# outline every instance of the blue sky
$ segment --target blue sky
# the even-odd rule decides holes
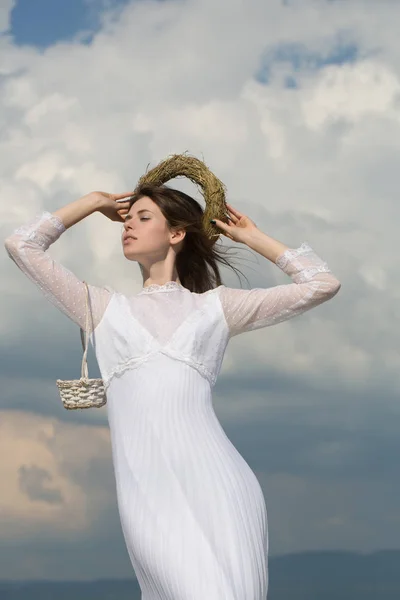
[[[12,13],[11,24],[11,32],[17,45],[28,44],[43,49],[60,41],[70,40],[79,32],[83,30],[88,31],[87,42],[91,40],[90,32],[95,33],[99,27],[99,16],[104,7],[116,7],[126,5],[130,0],[66,0],[18,0]]]
[[[287,87],[297,88],[297,82],[296,73],[308,70],[317,70],[322,69],[330,65],[341,65],[354,62],[359,58],[359,50],[355,43],[342,40],[339,34],[336,44],[326,54],[321,54],[308,48],[305,44],[292,43],[280,44],[268,48],[262,57],[260,68],[256,75],[258,80],[263,83],[267,84],[269,80],[271,69],[275,66],[284,65],[292,72],[286,76],[286,83]]]

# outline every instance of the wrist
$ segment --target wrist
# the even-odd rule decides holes
[[[289,249],[288,246],[269,236],[260,230],[257,229],[247,235],[245,239],[246,245],[251,249],[257,252],[275,264],[276,260],[282,255],[282,253]]]
[[[90,194],[87,195],[82,197],[80,200],[85,207],[87,211],[88,215],[95,212],[99,211],[101,208],[101,200],[102,199],[97,196]]]
[[[244,234],[242,242],[247,245],[250,249],[254,249],[254,246],[258,244],[265,236],[265,235],[260,229],[256,228],[246,234]]]
[[[63,222],[66,229],[74,225],[95,212],[98,208],[98,201],[95,196],[89,194],[70,203],[54,212],[53,214]]]

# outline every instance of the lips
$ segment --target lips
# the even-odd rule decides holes
[[[138,238],[134,238],[133,236],[126,236],[124,239],[124,243],[130,239],[132,239],[136,240]]]

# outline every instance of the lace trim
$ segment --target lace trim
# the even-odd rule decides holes
[[[170,281],[163,284],[152,284],[142,289],[137,295],[152,293],[157,292],[166,292],[176,290],[186,290],[186,288],[179,283],[174,281]]]
[[[168,349],[164,348],[152,352],[144,356],[138,357],[133,357],[121,364],[117,366],[108,373],[104,373],[102,376],[105,390],[109,388],[110,384],[114,377],[119,377],[129,370],[133,370],[149,360],[151,357],[160,353],[185,363],[195,369],[211,383],[211,385],[215,385],[216,381],[216,377],[202,364],[194,361],[192,358],[176,354]]]
[[[146,361],[151,357],[153,353],[151,353],[141,357],[134,357],[123,363],[117,366],[108,373],[104,373],[102,377],[103,379],[105,391],[108,388],[111,382],[114,377],[122,375],[125,371],[129,369],[133,369],[139,366]]]
[[[288,262],[301,255],[305,255],[309,253],[313,253],[313,250],[307,242],[303,242],[299,248],[295,249],[287,249],[284,253],[280,255],[276,261],[276,264],[279,268],[284,269]]]
[[[37,244],[42,247],[46,249],[47,249],[48,245],[49,245],[48,241],[48,237],[36,231],[32,231],[27,237],[27,239],[32,240]]]
[[[62,233],[66,230],[66,228],[63,222],[60,218],[53,214],[46,211],[44,211],[43,216],[46,216],[48,220],[50,220],[53,225]]]
[[[318,266],[306,268],[301,271],[294,276],[297,283],[304,283],[309,281],[318,273],[326,272],[331,274],[331,271],[326,262],[323,264]]]
[[[14,230],[13,234],[24,235],[29,236],[30,239],[35,239],[33,235],[35,231],[43,221],[50,221],[55,228],[62,234],[66,229],[64,223],[58,217],[47,211],[43,211],[42,213],[38,214],[32,219],[27,223],[21,226]],[[43,243],[43,237],[42,240]]]

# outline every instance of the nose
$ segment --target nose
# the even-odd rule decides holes
[[[134,229],[130,223],[128,222],[124,223],[123,225],[122,236],[128,235],[129,232],[129,235],[133,235],[134,237]]]

